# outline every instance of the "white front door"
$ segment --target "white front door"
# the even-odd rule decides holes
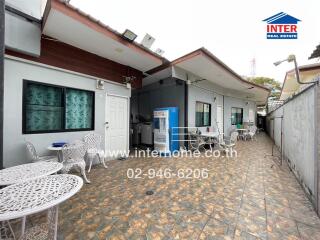
[[[106,145],[106,154],[110,154],[110,152],[114,152],[119,151],[119,155],[121,151],[128,151],[129,147],[129,119],[128,115],[129,107],[129,99],[126,97],[117,96],[113,95],[107,95],[106,100],[106,118],[105,116],[106,121],[105,125],[106,131],[105,137],[106,137],[105,141]]]
[[[223,107],[221,106],[217,106],[217,125],[219,133],[220,134],[224,133],[223,132]]]

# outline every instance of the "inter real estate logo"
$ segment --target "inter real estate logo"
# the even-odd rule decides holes
[[[287,14],[283,12],[281,12],[268,18],[262,21],[267,22],[267,39],[297,39],[298,37],[297,29],[297,25],[300,20]]]

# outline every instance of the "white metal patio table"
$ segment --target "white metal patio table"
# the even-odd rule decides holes
[[[51,162],[39,161],[39,162],[24,164],[11,167],[1,170],[0,171],[0,186],[5,186],[13,184],[20,183],[38,178],[53,174],[57,172],[62,169],[63,166],[62,163],[55,162]]]
[[[209,145],[211,150],[212,150],[212,146],[211,145],[215,143],[214,141],[216,138],[217,140],[219,136],[219,132],[204,132],[199,135],[203,138],[205,138],[205,140],[203,141],[207,142],[205,143]]]
[[[244,133],[248,131],[248,129],[244,128],[238,128],[235,130],[239,133],[239,137],[243,139],[241,140],[245,140],[244,137]]]
[[[18,183],[20,183],[45,176],[53,174],[59,171],[64,166],[60,163],[54,162],[48,162],[41,161],[33,163],[25,164],[24,164],[0,170],[0,186],[6,186]],[[22,226],[25,222],[25,218],[24,217],[22,220]],[[9,226],[11,233],[12,231],[9,221],[8,223]]]
[[[59,147],[49,146],[46,148],[51,151],[55,151],[57,153],[58,161],[61,162],[63,161],[62,148],[63,147]]]
[[[20,218],[25,219],[26,216],[50,209],[54,212],[54,240],[57,236],[58,210],[58,205],[71,197],[79,191],[83,185],[83,180],[78,176],[67,174],[60,174],[58,175],[51,175],[16,184],[11,185],[0,190],[0,221],[5,221]],[[24,236],[25,230],[25,221],[23,221],[22,232],[22,236]]]
[[[214,138],[218,138],[219,137],[219,133],[217,132],[205,132],[201,133],[202,138],[203,137]]]

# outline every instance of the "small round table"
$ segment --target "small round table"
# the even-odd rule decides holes
[[[45,176],[53,174],[57,172],[62,169],[63,165],[61,163],[55,162],[51,162],[39,161],[39,162],[24,164],[11,167],[1,170],[0,171],[0,186],[5,186],[13,184],[25,182],[31,180]]]
[[[58,161],[61,162],[63,161],[62,151],[62,147],[58,147],[51,146],[47,147],[48,150],[57,152]]]
[[[51,175],[25,182],[11,185],[0,190],[0,222],[23,217],[24,220],[26,216],[50,209],[53,211],[54,229],[53,238],[56,239],[57,235],[58,205],[71,197],[79,191],[83,185],[83,180],[78,176],[67,174],[62,174],[58,175]],[[23,221],[22,232],[22,236],[24,236],[25,230],[25,221]]]
[[[239,138],[243,138],[241,139],[245,140],[244,137],[244,133],[248,131],[248,129],[244,128],[239,128],[235,130],[239,133]]]

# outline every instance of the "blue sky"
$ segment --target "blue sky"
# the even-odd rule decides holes
[[[251,71],[251,59],[256,58],[256,75],[272,77],[282,82],[286,71],[294,67],[291,63],[284,63],[278,67],[273,67],[273,62],[286,58],[290,54],[295,54],[300,65],[314,63],[318,60],[311,61],[307,59],[311,53],[320,42],[320,31],[319,0],[308,0],[304,1],[292,0],[270,0],[266,1],[248,0],[239,1],[235,0],[218,1],[214,0],[170,0],[155,1],[147,0],[140,0],[136,1],[128,0],[71,0],[71,4],[88,13],[121,33],[127,28],[139,35],[136,41],[140,42],[146,32],[157,39],[151,48],[154,50],[159,47],[165,51],[164,56],[170,60],[177,58],[200,47],[206,48],[241,75],[249,75]],[[284,12],[302,20],[298,25],[298,40],[266,40],[266,23],[261,20],[280,12]]]

